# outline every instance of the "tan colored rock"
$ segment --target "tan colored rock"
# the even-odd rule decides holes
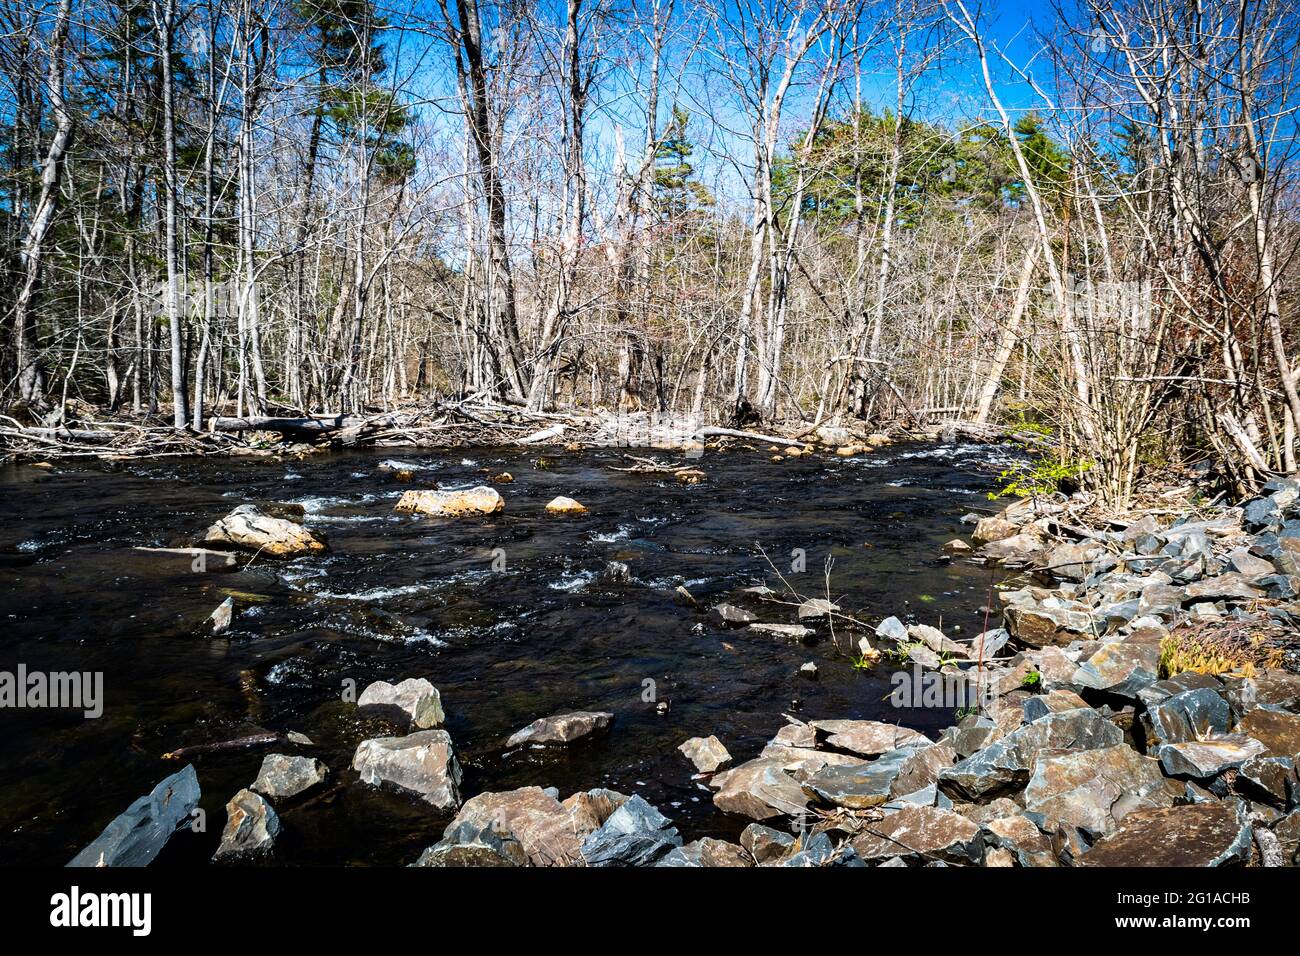
[[[1114,832],[1102,838],[1074,863],[1080,866],[1131,867],[1212,867],[1248,862],[1251,855],[1251,829],[1232,803],[1200,803],[1157,809],[1139,809],[1127,816],[1123,825]]]
[[[1121,743],[1110,747],[1086,750],[1041,750],[1035,755],[1033,775],[1024,792],[1025,809],[1043,814],[1051,821],[1058,821],[1100,833],[1110,833],[1133,809],[1170,806],[1181,787],[1163,777],[1158,761],[1141,755],[1126,745]]]
[[[471,489],[456,491],[415,490],[404,492],[394,508],[396,512],[446,517],[455,517],[478,514],[494,514],[504,510],[504,500],[495,489],[485,486],[479,486]]]
[[[1237,727],[1238,733],[1254,738],[1265,746],[1269,755],[1287,757],[1300,753],[1300,715],[1260,708],[1256,708],[1243,716]]]
[[[692,762],[700,773],[714,773],[731,762],[731,756],[719,739],[713,735],[706,737],[693,737],[681,744],[677,749]]]
[[[324,541],[297,522],[268,515],[254,505],[242,505],[207,529],[202,543],[227,545],[278,557],[285,557],[323,552],[327,549]]]
[[[866,720],[820,720],[811,722],[819,736],[826,735],[824,746],[864,757],[872,757],[903,747],[928,745],[930,741],[925,735],[915,730],[881,722]]]
[[[590,800],[577,800],[581,795],[576,794],[563,804],[540,787],[530,786],[510,791],[481,793],[467,801],[444,831],[444,837],[449,837],[461,826],[469,824],[476,828],[490,828],[500,836],[512,838],[521,845],[531,866],[562,866],[583,865],[581,847],[583,839],[603,823],[598,812],[593,811]]]
[[[882,820],[871,824],[870,831],[854,838],[851,844],[858,856],[869,862],[900,856],[906,859],[938,860],[958,864],[980,863],[983,855],[983,841],[980,827],[957,813],[929,806],[906,807],[889,814]]]
[[[563,496],[557,496],[545,505],[545,510],[554,514],[578,514],[587,512],[589,510],[583,505],[574,499]]]
[[[1019,532],[1019,526],[1000,516],[990,516],[979,520],[972,535],[972,540],[977,544],[985,544],[1011,537]]]

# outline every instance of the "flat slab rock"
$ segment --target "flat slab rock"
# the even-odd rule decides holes
[[[328,772],[324,763],[316,758],[278,754],[268,754],[263,761],[257,777],[250,789],[272,799],[288,799],[303,793],[324,782]]]
[[[1263,743],[1251,737],[1240,734],[1225,734],[1206,738],[1162,745],[1157,753],[1166,774],[1198,780],[1209,780],[1228,770],[1239,767],[1255,756],[1265,753],[1267,749]]]
[[[891,751],[870,762],[854,765],[823,767],[802,783],[803,791],[820,802],[848,809],[865,809],[885,803],[893,794],[894,784],[902,770],[905,762],[912,754],[909,749]]]
[[[655,864],[658,867],[671,867],[738,868],[755,866],[755,861],[742,846],[712,838],[703,838],[672,849]]]
[[[1029,811],[1043,814],[1049,821],[1063,823],[1099,834],[1110,833],[1130,813],[1139,808],[1169,807],[1182,788],[1162,775],[1158,762],[1121,743],[1110,747],[1082,751],[1042,750],[1035,757],[1033,774],[1024,792],[1024,806]]]
[[[825,736],[824,745],[832,749],[866,757],[873,757],[902,747],[913,746],[928,746],[931,742],[925,735],[917,731],[882,722],[866,720],[818,720],[810,722],[819,737]]]
[[[454,809],[460,805],[461,769],[454,752],[450,737],[444,730],[427,730],[400,737],[377,738],[364,741],[357,746],[352,765],[363,782],[372,785],[389,785],[417,795],[427,803],[444,810]]]
[[[173,833],[187,821],[200,799],[200,790],[194,766],[188,765],[181,770],[163,779],[151,793],[136,800],[120,815],[108,824],[98,837],[67,864],[72,867],[142,867],[152,862]]]
[[[1258,706],[1244,715],[1238,724],[1237,732],[1251,737],[1259,741],[1265,746],[1267,753],[1274,756],[1293,756],[1300,752],[1300,715]]]
[[[1019,787],[1028,781],[1036,754],[1041,750],[1085,750],[1112,747],[1123,742],[1123,732],[1093,708],[1082,708],[1051,713],[1015,730],[940,773],[938,780],[939,789],[954,800],[973,801]]]
[[[1137,693],[1158,679],[1160,648],[1158,643],[1127,640],[1105,644],[1081,665],[1073,675],[1073,683],[1078,687],[1088,688],[1127,697],[1136,697]]]
[[[446,720],[439,692],[428,680],[421,678],[408,678],[395,685],[385,681],[377,681],[367,686],[357,700],[358,707],[365,709],[387,710],[404,716],[412,726],[422,730],[441,728]]]
[[[755,759],[715,775],[710,784],[716,791],[713,797],[714,804],[724,812],[737,814],[761,821],[783,816],[794,816],[807,810],[809,798],[791,772],[786,769],[791,760],[783,756],[768,756]]]
[[[969,865],[982,860],[984,845],[983,834],[979,826],[960,814],[935,807],[918,806],[906,808],[890,814],[880,821],[867,824],[868,832],[861,833],[851,841],[851,846],[859,857],[867,861],[881,861],[897,857],[907,860],[922,859]]]
[[[525,745],[565,745],[609,728],[614,714],[607,712],[576,711],[537,719],[533,723],[511,735],[504,744],[509,749]]]
[[[1116,831],[1102,838],[1076,861],[1076,865],[1112,867],[1212,867],[1247,862],[1251,853],[1251,829],[1232,803],[1200,803],[1157,809],[1139,809],[1128,815]]]

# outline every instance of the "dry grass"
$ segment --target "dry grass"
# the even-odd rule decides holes
[[[1181,625],[1162,641],[1160,647],[1160,677],[1165,678],[1188,671],[1212,675],[1228,674],[1253,678],[1258,670],[1282,667],[1285,663],[1287,644],[1293,641],[1295,637],[1265,615],[1250,620],[1191,622]]]

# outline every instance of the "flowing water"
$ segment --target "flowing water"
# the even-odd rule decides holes
[[[360,785],[349,764],[358,741],[392,731],[342,699],[346,684],[424,676],[440,689],[464,775],[463,796],[527,785],[555,786],[562,795],[599,786],[639,793],[671,817],[687,839],[709,834],[734,839],[747,821],[719,813],[677,747],[688,736],[717,734],[738,763],[754,756],[793,712],[804,718],[878,718],[934,732],[953,721],[947,710],[897,710],[889,701],[891,666],[854,670],[845,634],[807,646],[744,630],[725,630],[672,598],[682,583],[707,607],[727,599],[776,624],[794,621],[793,607],[760,603],[742,589],[764,583],[780,589],[759,548],[802,593],[825,596],[825,561],[831,557],[830,594],[848,611],[873,622],[888,614],[974,633],[981,629],[995,571],[941,558],[943,542],[968,532],[961,515],[991,508],[986,496],[1013,451],[974,444],[897,445],[857,458],[810,458],[774,463],[765,451],[710,452],[699,462],[709,479],[692,487],[658,475],[617,473],[623,450],[392,449],[334,453],[300,461],[164,459],[49,471],[26,466],[0,468],[0,670],[101,671],[105,710],[97,720],[69,710],[0,710],[0,862],[63,864],[136,798],[181,766],[160,756],[181,746],[226,740],[265,730],[304,732],[317,745],[312,749],[257,748],[196,756],[208,831],[176,834],[155,865],[202,864],[217,847],[227,799],[251,782],[269,750],[312,753],[331,768],[327,786],[279,810],[283,826],[273,863],[406,865],[439,836],[449,818],[406,796]],[[194,573],[188,561],[133,549],[191,544],[211,522],[245,501],[297,502],[306,508],[306,525],[328,535],[329,553],[283,562],[261,559],[237,573]],[[509,470],[505,513],[486,518],[449,520],[395,515],[392,506],[406,487],[466,487]],[[565,750],[503,751],[503,738],[538,717],[573,709],[609,710],[616,716],[610,733]],[[227,635],[210,637],[204,618],[232,593],[240,612]],[[591,509],[581,516],[549,516],[542,506],[562,493]],[[416,467],[415,483],[404,487],[377,466],[388,458]],[[608,561],[626,562],[632,580],[613,584],[600,576]],[[806,572],[790,573],[795,548],[806,554]],[[799,666],[816,662],[820,679],[800,678]]]

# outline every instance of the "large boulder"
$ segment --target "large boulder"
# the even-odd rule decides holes
[[[428,680],[421,678],[408,678],[395,685],[385,681],[376,681],[365,688],[357,700],[358,707],[399,715],[412,726],[420,730],[441,728],[446,720],[439,692]]]
[[[280,831],[280,823],[277,815],[263,797],[249,789],[242,789],[226,804],[227,818],[219,847],[213,857],[214,861],[230,861],[264,854],[270,851]]]
[[[1171,805],[1181,788],[1165,779],[1156,760],[1141,755],[1126,745],[1089,750],[1042,750],[1035,757],[1033,774],[1024,792],[1024,805],[1027,810],[1041,814],[1050,821],[1063,823],[1099,834],[1110,832],[1131,811],[1140,807],[1162,807]]]
[[[1126,867],[1209,867],[1246,863],[1251,855],[1252,830],[1249,823],[1233,803],[1199,803],[1163,808],[1144,808],[1133,811],[1114,832],[1101,838],[1075,862],[1081,866]]]
[[[123,813],[108,824],[98,837],[71,860],[67,866],[80,867],[145,867],[156,857],[172,834],[189,821],[192,812],[200,801],[200,790],[194,766],[188,765],[180,771],[163,779],[151,793],[138,799]]]
[[[460,803],[461,768],[455,755],[449,734],[442,730],[427,730],[400,737],[386,737],[367,740],[358,745],[352,764],[363,782],[372,785],[389,785],[417,795],[424,801],[441,810],[455,809]]]
[[[1011,537],[1019,531],[1018,525],[999,515],[980,518],[971,536],[973,540],[978,546]]]
[[[504,746],[511,748],[527,745],[566,745],[608,728],[613,721],[613,714],[608,712],[577,711],[540,718],[510,736]]]
[[[504,510],[504,500],[496,490],[487,486],[479,486],[474,488],[454,491],[412,490],[404,492],[395,506],[396,512],[444,517],[494,514]]]
[[[273,800],[292,798],[324,782],[327,776],[327,767],[319,760],[311,757],[270,754],[264,758],[257,777],[251,789]]]
[[[965,817],[954,812],[934,807],[918,806],[905,808],[890,814],[880,821],[867,824],[865,830],[850,842],[856,854],[865,861],[882,861],[896,857],[912,860],[939,861],[967,865],[980,862],[983,854],[983,840],[980,827]]]
[[[682,845],[682,839],[669,820],[637,794],[623,802],[596,831],[587,836],[582,844],[581,854],[589,866],[649,866],[674,848]]]
[[[203,539],[204,544],[245,549],[276,557],[286,557],[323,552],[327,549],[325,542],[314,533],[295,521],[269,515],[253,504],[245,504],[240,506],[208,528]]]
[[[1069,542],[1058,545],[1047,554],[1043,566],[1044,570],[1059,580],[1074,582],[1082,582],[1096,571],[1108,565],[1114,567],[1115,560],[1107,556],[1104,548],[1095,542],[1086,541],[1077,543]]]

